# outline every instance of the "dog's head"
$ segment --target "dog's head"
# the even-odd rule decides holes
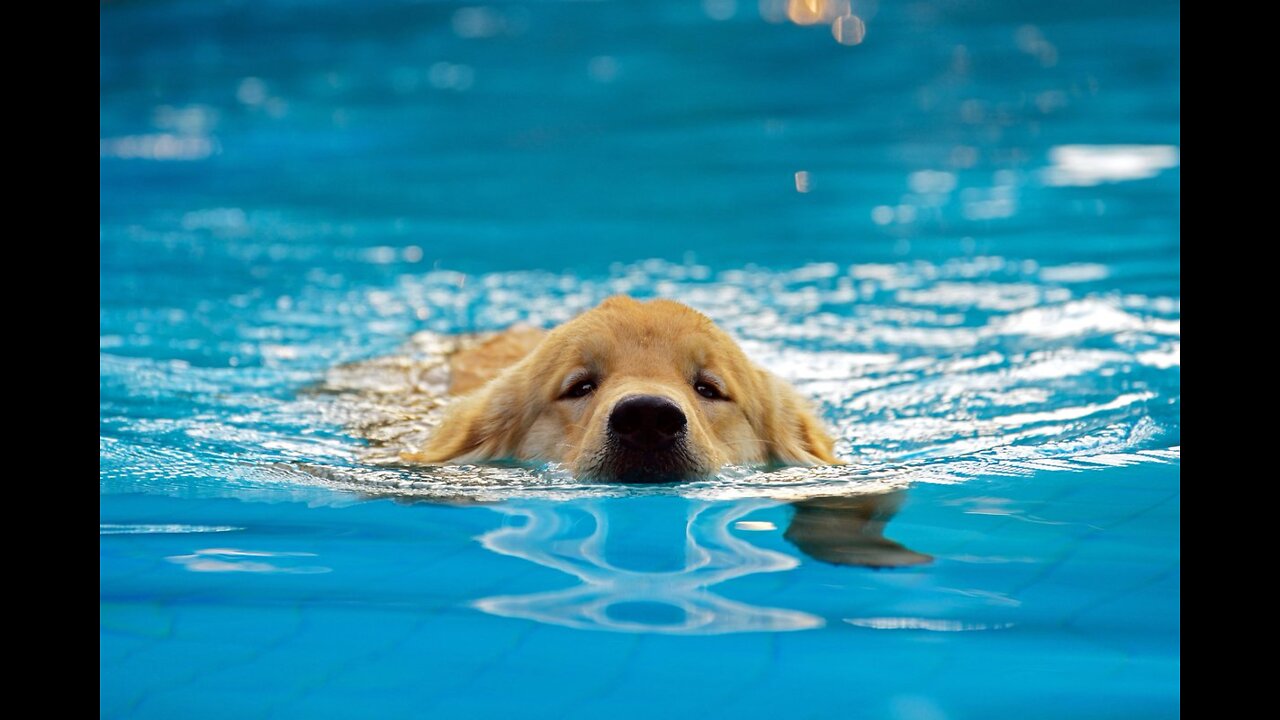
[[[527,357],[454,405],[422,453],[410,457],[421,462],[471,463],[502,459],[561,461],[583,477],[616,481],[659,482],[709,475],[727,463],[799,465],[833,463],[832,441],[792,387],[751,363],[732,339],[701,314],[674,301],[656,300],[642,303],[628,297],[614,297],[552,331]]]

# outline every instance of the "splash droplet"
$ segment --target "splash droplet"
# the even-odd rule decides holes
[[[810,175],[808,171],[799,171],[795,173],[795,186],[798,193],[808,193],[810,190]]]
[[[832,24],[833,37],[841,44],[851,46],[860,44],[864,39],[866,32],[866,27],[864,22],[860,17],[850,14],[835,19]]]

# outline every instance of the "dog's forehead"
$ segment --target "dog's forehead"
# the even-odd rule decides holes
[[[669,301],[633,302],[607,303],[579,317],[566,326],[571,340],[566,347],[582,364],[604,370],[660,371],[671,367],[685,373],[690,367],[699,367],[732,350],[733,342],[704,316],[685,306]]]

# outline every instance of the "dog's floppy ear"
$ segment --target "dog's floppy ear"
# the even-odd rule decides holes
[[[840,464],[833,451],[834,441],[823,427],[806,400],[788,384],[766,371],[759,370],[764,390],[761,397],[764,407],[761,417],[754,420],[757,431],[768,447],[770,461],[782,465]]]
[[[536,417],[536,411],[529,399],[511,389],[518,368],[512,368],[478,390],[458,400],[447,412],[441,423],[432,434],[422,451],[415,453],[403,453],[402,458],[408,461],[435,464],[450,462],[460,463],[489,461],[513,456],[528,427]]]

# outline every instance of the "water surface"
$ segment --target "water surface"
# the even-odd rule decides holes
[[[825,24],[798,26],[768,2],[524,3],[123,3],[100,9],[100,704],[103,717],[535,717],[762,716],[906,718],[1163,717],[1179,714],[1180,238],[1179,6],[1175,3],[853,3],[867,30],[861,45],[840,45]],[[422,339],[528,323],[550,327],[614,293],[678,298],[704,311],[817,403],[849,465],[815,470],[731,468],[703,482],[646,489],[583,483],[555,467],[418,469],[371,464],[351,427],[388,406],[320,390],[341,363],[423,351]]]

